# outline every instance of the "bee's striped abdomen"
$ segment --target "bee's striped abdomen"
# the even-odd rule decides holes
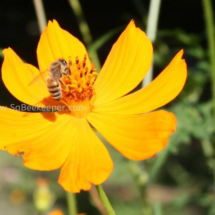
[[[51,96],[53,97],[53,99],[60,101],[62,96],[61,86],[60,86],[59,82],[52,77],[48,77],[46,80],[47,86]]]

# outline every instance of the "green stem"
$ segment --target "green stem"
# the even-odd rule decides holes
[[[92,42],[92,37],[90,31],[90,29],[85,19],[81,5],[79,1],[80,0],[69,0],[69,2],[77,19],[80,31],[82,35],[84,41],[87,46],[89,46]],[[96,69],[99,71],[101,67],[100,68],[100,63],[99,58],[96,52],[95,52],[90,55],[90,56],[92,60],[95,65]]]
[[[76,215],[78,214],[77,211],[76,197],[74,193],[71,193],[67,192],[67,199],[68,207],[69,215]]]
[[[96,187],[100,197],[108,213],[108,215],[115,215],[115,211],[113,210],[112,206],[109,201],[106,195],[104,190],[103,189],[101,185],[97,185]]]
[[[130,160],[129,162],[129,166],[131,171],[133,175],[137,186],[139,191],[142,198],[145,198],[145,193],[146,185],[148,182],[148,174],[145,170],[145,169],[140,167],[138,162],[136,161],[134,161]]]
[[[202,0],[202,1],[204,12],[205,23],[207,32],[207,36],[209,53],[210,62],[211,66],[211,70],[212,86],[213,105],[214,116],[215,118],[215,40],[214,21],[213,8],[211,0]],[[214,182],[215,184],[215,166],[213,165]],[[208,163],[211,163],[211,160],[209,156],[208,159]],[[204,150],[205,154],[207,156],[208,156],[207,151]],[[214,146],[210,146],[211,150],[213,147]],[[209,142],[207,143],[211,145],[211,142]],[[203,149],[204,149],[204,145],[203,144]]]
[[[214,118],[215,116],[215,40],[214,27],[214,23],[213,8],[211,0],[202,0],[202,1],[204,12],[205,23],[207,32],[208,47],[209,51],[209,55],[211,67],[212,87],[213,100],[214,114]]]
[[[153,42],[155,41],[157,29],[159,12],[161,1],[162,0],[151,0],[150,2],[148,19],[146,33],[150,40]],[[146,186],[146,182],[142,182],[138,180],[141,178],[141,171],[137,171],[134,173],[133,171],[133,173],[135,177],[138,182],[137,185],[139,186],[142,198],[143,204],[143,214],[152,214],[152,211],[149,204],[147,203],[145,193]],[[153,71],[153,63],[152,61],[152,65],[143,82],[142,83],[142,87],[146,86],[147,85],[152,81]],[[133,170],[137,170],[139,169],[138,164],[131,161],[132,167]]]
[[[0,57],[3,57],[3,51],[4,50],[0,49]]]
[[[146,185],[148,182],[148,175],[146,171],[138,165],[138,162],[134,161],[130,161],[129,164],[132,173],[136,182],[136,184],[140,193],[142,201],[143,208],[142,211],[144,215],[153,215],[151,207],[147,200],[146,191]]]
[[[149,12],[147,26],[146,33],[149,38],[152,42],[153,43],[155,41],[156,37],[158,21],[159,14],[160,8],[161,0],[152,0],[150,1]],[[152,81],[153,75],[153,62],[152,65],[149,71],[144,79],[144,81],[142,83],[142,87],[146,86],[147,85]]]
[[[154,214],[157,215],[162,215],[162,206],[160,202],[156,202],[154,209]]]
[[[44,32],[43,31],[47,23],[44,9],[43,5],[42,0],[33,0],[34,5],[36,13],[39,26],[40,30],[40,32]]]
[[[202,148],[205,156],[207,159],[207,164],[212,171],[213,171],[214,179],[214,185],[215,183],[215,164],[214,153],[214,149],[212,144],[210,140],[206,139],[205,139],[201,141]]]

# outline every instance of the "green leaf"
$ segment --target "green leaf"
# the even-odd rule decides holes
[[[99,38],[93,42],[92,42],[90,46],[88,46],[88,51],[89,55],[91,55],[97,51],[99,49],[111,38],[116,34],[122,30],[122,27],[118,27],[118,28],[113,29],[110,31],[106,33]]]

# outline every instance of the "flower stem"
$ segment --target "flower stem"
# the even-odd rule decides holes
[[[157,29],[159,12],[161,1],[162,0],[151,0],[150,2],[148,19],[146,33],[152,43],[155,41]],[[149,204],[147,203],[146,196],[146,184],[148,181],[149,180],[142,182],[139,180],[142,179],[142,171],[139,171],[139,167],[137,162],[131,161],[130,164],[132,168],[133,175],[135,176],[136,180],[136,181],[140,181],[136,184],[138,185],[140,189],[139,188],[142,197],[143,207],[143,213],[149,215],[153,214]],[[153,61],[150,69],[143,81],[142,83],[142,87],[146,86],[147,85],[152,81],[153,75]],[[147,176],[147,175],[146,171],[144,175]],[[134,171],[135,169],[135,173]]]
[[[204,12],[205,23],[207,32],[208,47],[209,51],[209,55],[211,67],[212,87],[213,100],[214,114],[214,118],[215,116],[215,36],[214,31],[213,8],[211,0],[202,0],[202,1]]]
[[[214,149],[212,145],[210,140],[206,139],[203,139],[201,142],[202,147],[204,154],[207,159],[207,163],[209,167],[213,170],[214,170],[214,166],[215,162],[214,157]]]
[[[158,22],[158,18],[160,9],[161,0],[152,0],[150,1],[149,12],[147,26],[146,33],[149,38],[153,44],[154,40],[155,41],[157,29]],[[146,86],[147,85],[152,81],[153,75],[153,62],[152,65],[149,71],[145,77],[142,83],[142,87]]]
[[[109,215],[115,215],[115,211],[113,210],[112,206],[109,201],[106,195],[104,190],[103,189],[101,185],[97,185],[96,187],[100,197]]]
[[[214,22],[213,18],[214,20],[213,8],[211,0],[202,0],[203,7],[204,13],[205,22],[207,33],[208,46],[209,52],[210,64],[211,68],[212,88],[213,103],[214,119],[215,117],[215,39]],[[203,150],[205,154],[205,155],[208,159],[208,163],[210,166],[211,160],[211,153],[213,156],[213,147],[211,142],[206,140],[205,139],[202,143]],[[215,183],[215,167],[214,163],[212,164],[214,179],[214,185]],[[210,153],[207,152],[209,151]]]
[[[0,57],[3,57],[3,52],[2,51],[4,50],[0,49]]]
[[[92,37],[90,31],[90,29],[85,19],[81,5],[79,1],[80,0],[69,0],[69,2],[77,19],[80,31],[83,37],[83,39],[86,45],[89,46],[92,42]],[[96,69],[99,71],[101,66],[100,65],[99,57],[98,56],[96,52],[93,52],[90,57],[95,65]]]
[[[145,198],[145,193],[146,185],[148,182],[148,174],[145,169],[140,167],[139,162],[130,160],[129,162],[129,166],[132,174],[133,174],[135,181],[139,191],[142,198]]]
[[[162,215],[162,207],[160,202],[156,202],[154,209],[154,214],[157,215]]]
[[[140,193],[141,198],[143,207],[142,211],[144,215],[153,215],[151,207],[148,202],[147,200],[146,191],[146,186],[148,182],[148,175],[146,171],[138,165],[138,162],[134,161],[130,161],[129,163],[130,169],[133,175],[136,182],[136,184]]]
[[[77,215],[77,210],[76,197],[74,193],[71,193],[67,192],[67,197],[68,209],[69,213],[67,214],[72,215]]]
[[[41,33],[44,29],[47,23],[47,22],[44,9],[43,5],[42,0],[33,0],[34,5],[36,13],[39,26],[40,31]]]

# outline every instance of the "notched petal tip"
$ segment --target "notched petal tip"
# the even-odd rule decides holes
[[[184,53],[184,49],[182,49],[178,52],[183,54],[182,55],[182,57]]]
[[[59,26],[59,22],[58,24],[57,20],[53,19],[52,23],[53,21],[53,24],[55,24]]]
[[[187,65],[186,60],[183,58],[184,56],[183,57],[184,53],[184,49],[181,49],[175,56],[171,62],[170,61],[170,65],[173,61],[177,62],[178,60],[178,65],[179,63],[182,67],[182,65],[186,67],[185,69],[184,67],[180,70],[185,71],[186,74],[187,72]]]
[[[5,56],[6,52],[10,50],[12,48],[9,47],[4,49],[3,48],[2,52]]]
[[[2,52],[4,56],[4,62],[6,58],[10,58],[10,55],[15,55],[13,54],[17,55],[16,54],[12,48],[10,47],[8,47],[4,49],[3,48]],[[3,68],[3,63],[2,66]]]
[[[135,20],[132,19],[127,26],[125,30],[125,32],[128,31],[132,31],[136,33],[139,31],[140,31],[145,34],[145,32],[141,30],[141,29],[136,26]]]
[[[183,57],[184,53],[184,49],[181,49],[181,50],[177,52],[172,60],[171,59],[170,65],[172,62],[176,62],[181,60],[185,60]]]
[[[85,48],[83,44],[75,37],[65,30],[61,28],[57,21],[53,20],[54,21],[49,21],[47,27],[46,27],[41,35],[39,43],[37,49],[37,55],[39,67],[41,71],[43,71],[47,69],[50,65],[52,63],[56,60],[60,58],[64,58],[67,61],[70,56],[73,62],[74,62],[77,56],[84,57],[85,53],[87,55],[86,49]]]
[[[49,24],[45,27],[47,27],[53,24],[55,20],[49,20],[48,23]]]
[[[128,26],[131,26],[136,27],[135,20],[133,19],[129,22]]]
[[[135,26],[133,19],[130,22],[113,46],[103,66],[95,83],[95,89],[97,96],[95,103],[95,105],[98,105],[110,102],[125,95],[136,87],[143,79],[147,73],[151,65],[153,52],[152,43],[143,31]]]
[[[168,113],[169,117],[169,121],[171,125],[172,131],[172,133],[176,131],[177,125],[177,119],[175,115],[173,114],[175,113],[165,111],[163,110],[159,111],[164,113],[162,114],[164,114]]]
[[[61,28],[58,22],[56,21],[58,20],[52,19],[54,20],[49,20],[48,23],[47,27],[51,27],[53,25],[54,26],[58,26],[56,27]]]
[[[149,39],[145,32],[146,31],[144,31],[138,27],[137,27],[134,19],[132,19],[127,26],[128,27],[124,30],[126,31],[130,30],[129,29],[137,34],[138,32],[142,32],[140,33],[143,34],[145,38],[146,38],[150,41],[148,42],[151,43],[151,40]],[[153,51],[153,48],[152,44],[151,45],[152,47],[151,47]]]

